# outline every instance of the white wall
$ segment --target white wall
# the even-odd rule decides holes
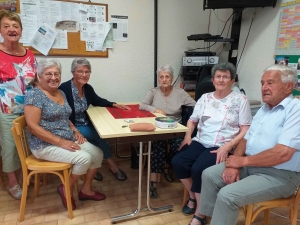
[[[187,1],[177,0],[165,0],[163,1],[159,1],[158,9],[158,34],[159,38],[158,47],[158,66],[168,63],[174,68],[174,74],[176,78],[179,73],[182,62],[182,57],[185,51],[197,48],[202,48],[208,45],[202,41],[188,41],[186,37],[192,34],[210,33],[214,35],[220,34],[225,23],[218,20],[214,13],[212,11],[210,16],[210,10],[203,11],[203,0],[191,0]],[[220,20],[225,21],[229,18],[232,10],[227,9],[223,10],[214,10]],[[218,43],[209,50],[214,51],[218,54],[222,48],[222,43]],[[228,52],[223,51],[220,57],[222,61],[227,60]],[[227,26],[223,35],[227,34],[227,27],[230,25],[227,22]],[[206,51],[206,49],[200,49],[197,51]],[[211,21],[208,29],[209,19],[209,17]]]
[[[260,8],[256,9],[256,14],[245,48],[244,52],[239,65],[238,66],[238,72],[240,80],[239,85],[244,88],[249,99],[256,100],[261,100],[261,87],[260,82],[262,74],[264,69],[271,65],[275,63],[274,56],[275,48],[279,22],[279,12],[281,1],[277,1],[277,6],[274,8],[270,7],[266,8]],[[239,54],[240,54],[245,42],[245,39],[247,35],[252,17],[253,15],[254,9],[246,9],[243,13],[242,27],[241,32],[241,36],[239,46]]]
[[[103,3],[108,4],[108,9],[109,15],[125,15],[129,16],[129,29],[127,42],[114,42],[114,49],[109,51],[109,58],[88,58],[92,65],[92,74],[89,82],[100,96],[112,101],[141,101],[147,93],[148,89],[154,86],[154,0],[128,0],[124,1],[116,0],[95,0],[94,3]],[[178,75],[181,65],[182,56],[186,50],[204,46],[203,41],[187,41],[187,36],[191,34],[204,33],[208,32],[209,10],[203,11],[202,6],[203,0],[190,0],[186,1],[178,0],[160,0],[158,3],[158,66],[168,63],[174,67],[176,76]],[[48,57],[59,59],[62,64],[63,77],[62,80],[65,81],[71,78],[70,67],[73,57]],[[224,23],[217,20],[216,16],[212,12],[211,17],[210,34],[219,34],[223,27]],[[216,13],[220,20],[226,20],[231,13],[231,10],[217,10]],[[222,60],[227,60],[227,52],[223,51],[221,55]],[[218,44],[214,51],[220,52],[222,44]],[[45,58],[40,56],[37,59]]]

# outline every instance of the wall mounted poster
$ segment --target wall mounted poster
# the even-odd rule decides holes
[[[300,50],[300,32],[299,34],[300,26],[300,1],[290,1],[292,2],[283,3],[281,4],[280,15],[279,25],[278,30],[276,47],[275,52],[276,55],[298,55]]]

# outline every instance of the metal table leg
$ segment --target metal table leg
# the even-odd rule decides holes
[[[114,217],[111,218],[111,221],[114,225],[117,221],[127,219],[136,216],[139,212],[141,210],[145,210],[156,211],[167,210],[172,211],[173,206],[171,205],[156,208],[152,208],[150,205],[149,185],[150,181],[150,174],[151,146],[151,141],[149,141],[148,144],[148,160],[147,179],[147,207],[142,209],[141,208],[141,201],[142,197],[141,193],[142,185],[142,175],[143,169],[141,165],[142,165],[143,150],[143,144],[144,143],[140,142],[139,147],[139,153],[140,151],[139,158],[139,174],[138,193],[138,205],[137,207],[132,213],[118,216]]]

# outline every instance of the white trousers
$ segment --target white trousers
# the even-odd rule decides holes
[[[101,167],[102,162],[103,158],[103,153],[101,149],[95,146],[88,142],[84,142],[84,143],[80,145],[81,149],[74,152],[53,145],[40,150],[32,150],[32,153],[36,158],[56,162],[60,162],[73,164],[72,173],[78,175],[86,174],[88,169],[93,169]]]

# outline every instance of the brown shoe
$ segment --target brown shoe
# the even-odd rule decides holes
[[[95,190],[95,194],[93,195],[88,195],[84,194],[81,190],[78,194],[78,199],[82,201],[89,200],[100,201],[106,199],[106,196],[103,194],[96,191]]]
[[[66,199],[64,195],[64,185],[62,184],[57,187],[57,191],[61,198],[63,204],[66,209],[67,207],[67,203]],[[75,198],[74,200],[73,196],[71,196],[72,209],[74,210],[76,209]]]

